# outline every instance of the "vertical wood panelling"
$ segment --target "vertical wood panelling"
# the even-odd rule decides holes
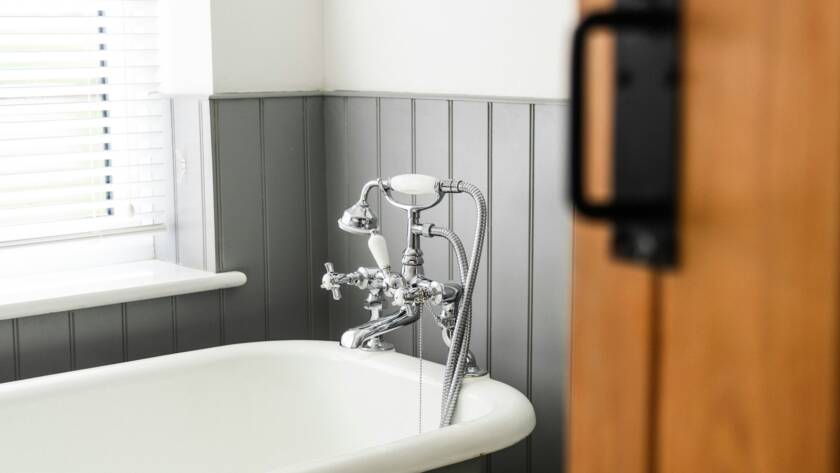
[[[488,192],[488,102],[456,101],[453,104],[453,177],[462,179],[479,187],[487,199]],[[479,271],[473,297],[473,316],[470,345],[480,367],[487,368],[488,364],[487,352],[488,280],[487,237],[485,237],[485,245],[479,265]],[[468,253],[472,251],[473,240],[475,236],[476,214],[473,199],[466,195],[456,195],[449,198],[453,199],[453,228],[461,238]]]
[[[323,264],[327,261],[327,221],[324,217],[327,210],[327,194],[324,131],[323,97],[306,97],[305,102],[306,152],[308,208],[307,224],[308,228],[309,271],[307,275],[309,302],[309,310],[310,338],[325,339],[329,338],[329,295],[319,287],[324,268]]]
[[[123,340],[122,308],[120,304],[77,310],[73,312],[75,368],[78,369],[104,365],[124,361]]]
[[[221,290],[183,295],[175,298],[177,351],[185,351],[216,346],[222,344],[221,323],[221,311],[220,306]]]
[[[492,245],[489,250],[492,263],[491,287],[492,323],[490,334],[492,346],[490,367],[492,376],[526,393],[528,389],[529,305],[529,249],[530,127],[530,105],[495,103],[493,109],[492,138]],[[525,443],[521,443],[492,456],[491,465],[494,473],[523,471],[527,461]]]
[[[344,209],[357,201],[362,187],[366,182],[377,177],[377,157],[376,98],[348,98],[347,103],[347,176],[348,192],[344,200]],[[337,269],[343,272],[352,271],[361,266],[374,267],[375,263],[367,247],[367,236],[359,235],[349,235],[347,267]],[[348,325],[353,326],[366,322],[369,318],[370,313],[362,308],[367,293],[349,287],[344,293],[349,305]],[[367,201],[375,212],[378,208],[379,196],[377,192],[371,192]]]
[[[133,360],[166,354],[174,352],[174,326],[172,297],[161,298],[134,302],[125,304],[126,360]]]
[[[68,371],[72,368],[70,317],[68,312],[58,313],[28,317],[17,320],[18,328],[18,351],[19,375],[21,379]]]
[[[448,102],[444,100],[415,100],[415,148],[416,172],[441,178],[447,178],[449,174],[449,111]],[[425,263],[424,268],[427,276],[438,281],[450,280],[450,263],[448,242],[441,238],[423,238],[421,244]],[[423,338],[424,358],[441,363],[445,362],[448,350],[442,339],[440,329],[431,317],[425,317],[423,325]],[[422,213],[422,223],[432,223],[445,228],[449,228],[449,196],[437,206]],[[423,202],[430,199],[418,196],[418,202]],[[428,308],[423,312],[428,315]]]
[[[570,309],[571,243],[571,214],[565,199],[565,162],[566,152],[562,131],[566,129],[566,108],[558,105],[536,105],[534,113],[533,251],[533,313],[531,357],[531,399],[536,412],[538,423],[531,437],[531,468],[534,473],[556,471],[556,466],[564,464],[568,366],[568,329]]]
[[[241,287],[225,290],[223,295],[224,325],[224,343],[262,340],[266,338],[265,270],[264,205],[262,186],[263,170],[259,99],[215,101],[215,154],[217,218],[217,244],[221,270],[239,270],[248,275],[248,283]]]
[[[0,383],[14,380],[16,375],[15,334],[14,336],[15,324],[14,320],[4,320],[0,322]]]
[[[267,336],[271,339],[300,339],[308,337],[309,323],[307,312],[309,299],[307,273],[300,270],[308,267],[307,236],[307,211],[304,106],[303,98],[276,98],[264,100],[262,122],[265,159],[265,201],[266,223],[265,233],[267,240],[266,263],[268,268],[266,284],[269,315]]]
[[[384,178],[411,172],[412,166],[412,108],[410,99],[382,98],[380,102],[380,121],[381,173]],[[406,245],[406,212],[384,202],[380,212],[382,233],[388,242],[390,260],[394,268],[398,268],[402,253]],[[414,345],[412,330],[397,330],[386,336],[387,340],[395,345],[397,351],[411,355]]]
[[[347,247],[349,235],[338,228],[336,222],[343,210],[350,205],[347,201],[348,190],[346,154],[346,99],[341,97],[327,97],[324,102],[324,119],[326,170],[326,208],[326,222],[329,260],[333,263],[337,271],[347,271],[348,265]],[[329,296],[330,326],[330,339],[338,340],[347,325],[347,310],[349,303],[346,297],[339,301],[335,301]]]

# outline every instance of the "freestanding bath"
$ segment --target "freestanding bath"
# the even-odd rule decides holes
[[[279,341],[231,345],[14,382],[0,385],[0,472],[77,472],[238,472],[383,472],[392,473],[426,471],[452,464],[453,471],[471,471],[478,462],[463,462],[514,444],[530,433],[536,423],[532,405],[518,390],[484,376],[465,380],[454,425],[438,429],[443,365],[424,361],[421,410],[418,377],[419,359],[391,352],[371,352],[344,349],[334,342],[304,341]]]

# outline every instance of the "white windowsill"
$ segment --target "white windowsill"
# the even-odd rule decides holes
[[[246,275],[236,271],[220,273],[213,273],[189,268],[157,260],[147,260],[136,262],[110,265],[90,268],[21,276],[0,278],[0,320],[149,299],[241,286],[246,282]]]

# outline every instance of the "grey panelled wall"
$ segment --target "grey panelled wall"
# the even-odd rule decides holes
[[[537,410],[537,428],[526,441],[488,457],[485,469],[494,473],[555,472],[563,468],[567,365],[566,355],[572,220],[562,201],[565,105],[469,99],[329,96],[281,97],[225,98],[211,100],[216,238],[215,258],[217,270],[241,270],[248,275],[248,284],[239,288],[0,321],[0,382],[242,341],[295,338],[337,338],[344,329],[365,320],[361,291],[345,289],[343,301],[334,302],[318,286],[324,261],[332,260],[340,271],[373,265],[364,238],[341,232],[334,223],[343,209],[355,201],[363,183],[370,178],[413,172],[461,178],[481,186],[490,204],[489,230],[475,297],[472,347],[482,366],[489,368],[493,376],[527,393]],[[425,216],[428,220],[454,228],[471,247],[475,218],[471,199],[456,195]],[[394,261],[399,261],[405,235],[404,214],[374,197],[374,202]],[[443,242],[423,240],[428,275],[437,278],[454,278],[454,260]],[[442,362],[446,349],[430,317],[423,323],[423,357]],[[389,335],[402,352],[417,353],[417,326]],[[203,254],[184,247],[178,254],[200,260]]]
[[[326,300],[316,291],[322,263],[326,258],[325,231],[324,168],[322,98],[314,97],[213,101],[215,185],[217,234],[216,262],[218,270],[242,270],[248,275],[248,283],[240,288],[200,293],[0,321],[0,382],[20,379],[242,341],[295,338],[326,338],[328,325]],[[181,255],[195,253],[194,248],[182,248]],[[201,260],[201,252],[193,259]]]
[[[219,291],[209,292],[105,306],[52,314],[48,314],[0,322],[0,382],[28,378],[78,369],[98,366],[188,350],[220,345],[219,318]]]
[[[529,396],[537,411],[537,429],[526,441],[490,456],[487,467],[492,473],[553,472],[563,468],[565,412],[566,352],[571,244],[571,215],[562,202],[565,105],[467,99],[327,96],[324,103],[327,195],[328,255],[340,271],[374,265],[362,238],[339,231],[333,221],[356,199],[363,183],[372,178],[410,172],[461,178],[480,186],[488,198],[490,209],[489,231],[476,292],[472,345],[481,365],[490,369],[492,376],[513,386]],[[476,222],[471,198],[451,195],[437,208],[425,214],[425,221],[453,227],[470,247]],[[362,291],[346,290],[342,301],[330,303],[330,337],[337,338],[343,329],[366,319]],[[405,239],[404,213],[376,200],[383,233],[389,241],[392,261],[398,261]],[[434,278],[454,278],[454,261],[443,241],[422,240],[427,274]],[[433,322],[427,317],[423,327],[424,358],[442,362],[447,351]],[[393,333],[389,338],[403,352],[417,354],[416,328]]]
[[[217,267],[220,271],[241,270],[249,277],[246,285],[221,292],[221,329],[223,343],[274,339],[326,338],[328,327],[327,302],[318,288],[326,252],[322,97],[284,97],[214,100],[212,104],[214,131]]]

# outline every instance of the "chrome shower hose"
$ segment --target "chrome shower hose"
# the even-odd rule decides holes
[[[458,256],[464,287],[463,299],[458,312],[449,350],[444,374],[441,404],[440,427],[451,425],[466,369],[470,339],[472,298],[477,278],[480,259],[486,230],[487,216],[487,206],[485,198],[478,187],[472,184],[461,181],[457,183],[457,191],[467,193],[472,197],[476,205],[477,215],[476,227],[472,250],[465,278],[463,278],[463,258],[465,253],[459,239],[450,230],[441,231],[441,236],[450,240]]]

